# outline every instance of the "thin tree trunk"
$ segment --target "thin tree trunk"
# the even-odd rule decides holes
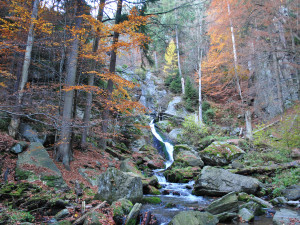
[[[250,139],[248,140],[253,140],[252,126],[251,119],[251,113],[248,109],[245,114],[246,128],[246,138]]]
[[[203,51],[201,48],[200,52],[199,67],[198,71],[199,87],[199,122],[201,126],[203,123],[202,106],[202,85],[201,81],[202,77],[202,57]]]
[[[89,130],[90,124],[90,120],[92,104],[93,95],[92,91],[91,91],[87,93],[87,99],[84,115],[83,121],[84,125],[84,129],[82,135],[81,142],[81,146],[85,146],[85,145],[87,141],[87,137]],[[97,19],[98,21],[102,22],[105,4],[105,1],[107,0],[101,0],[100,3]],[[93,53],[96,53],[98,49],[99,42],[99,38],[98,36],[94,39],[93,48]],[[94,85],[94,74],[90,74],[90,75],[88,78],[88,84],[90,87]]]
[[[179,76],[184,79],[183,76],[182,77],[181,63],[180,56],[179,41],[178,29],[178,25],[176,24],[175,28],[176,38],[176,42],[177,54],[178,64],[178,68]],[[182,95],[186,94],[185,93],[185,89],[184,85],[182,85]],[[175,10],[175,21],[177,24],[177,10]],[[184,80],[183,80],[182,84],[184,84]]]
[[[154,53],[155,65],[156,73],[158,70],[158,64],[157,53],[155,50]]]
[[[74,94],[74,90],[70,89],[72,90],[65,91],[64,96],[63,114],[62,119],[62,124],[59,143],[58,151],[56,157],[57,160],[61,161],[67,170],[70,170],[71,148],[70,144],[71,134],[71,125],[73,104]],[[77,33],[75,35],[71,45],[70,53],[68,58],[67,69],[66,68],[67,75],[65,83],[65,89],[75,85],[77,66],[79,45],[80,41]],[[82,21],[81,17],[84,3],[84,0],[76,0],[77,8],[75,24],[75,30],[79,30],[81,26]]]
[[[109,71],[111,73],[115,73],[116,66],[117,52],[117,47],[115,46],[118,42],[119,38],[119,34],[118,32],[114,32],[113,38],[113,42],[114,48],[111,52],[111,56],[110,60]],[[104,111],[103,115],[102,130],[104,136],[107,135],[108,129],[108,123],[110,111],[107,107]],[[119,24],[121,19],[122,7],[123,0],[118,0],[117,7],[116,15],[115,24]],[[113,87],[114,85],[112,80],[110,78],[108,81],[107,88],[108,100],[111,100],[111,96],[113,91]],[[100,144],[102,148],[106,148],[106,146],[107,142],[105,137],[103,137],[100,142]]]
[[[235,39],[234,31],[231,17],[230,16],[231,12],[230,11],[230,6],[227,0],[227,5],[229,18],[230,22],[230,26],[232,41],[233,48],[234,62],[234,68],[236,83],[237,87],[242,103],[243,103],[242,91],[241,90],[239,78],[238,73],[238,66],[237,53]]]
[[[33,8],[31,18],[31,23],[29,29],[26,48],[23,66],[22,70],[21,81],[18,89],[17,104],[17,108],[20,108],[22,103],[24,88],[28,80],[28,74],[31,58],[32,49],[34,40],[34,25],[35,25],[34,21],[36,20],[38,13],[39,0],[35,0],[33,4]],[[15,137],[17,133],[19,127],[20,121],[20,117],[18,116],[13,116],[10,123],[8,130],[10,136]]]

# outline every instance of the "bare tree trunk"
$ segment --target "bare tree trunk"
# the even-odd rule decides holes
[[[158,64],[157,53],[155,50],[154,53],[155,67],[156,71],[158,71]]]
[[[246,138],[250,139],[248,140],[253,140],[252,126],[251,117],[251,113],[248,109],[245,114],[246,128]]]
[[[199,122],[201,126],[203,123],[202,106],[202,81],[201,83],[202,75],[202,57],[203,51],[201,48],[200,52],[199,67],[198,71],[199,87]]]
[[[175,30],[176,36],[176,46],[177,50],[178,66],[179,76],[184,79],[182,75],[181,64],[180,56],[179,43],[178,27],[178,25],[176,24]],[[182,95],[186,94],[185,93],[184,85],[182,85]],[[177,10],[175,10],[175,22],[177,23],[177,14]],[[183,82],[182,82],[183,84],[185,83]]]
[[[113,50],[111,51],[111,55],[109,68],[109,72],[111,73],[115,73],[116,66],[117,52],[117,47],[115,46]],[[107,107],[104,111],[103,115],[102,130],[103,134],[106,135],[108,131],[108,123],[110,111]],[[121,19],[122,7],[123,0],[118,0],[117,7],[115,22],[115,24],[119,24]],[[108,99],[109,100],[111,99],[111,95],[113,91],[113,82],[110,78],[108,81],[107,87]],[[113,45],[115,45],[118,43],[119,38],[119,34],[118,32],[114,32],[113,39]],[[103,137],[100,142],[100,144],[102,148],[106,148],[107,141],[105,137]]]
[[[239,78],[238,73],[238,66],[237,53],[235,39],[234,31],[231,17],[230,16],[231,12],[230,11],[230,6],[227,0],[227,5],[229,18],[230,22],[230,26],[232,41],[233,48],[234,62],[234,67],[236,83],[237,87],[242,103],[243,103],[242,91],[241,90]]]
[[[84,146],[86,143],[90,125],[90,120],[92,104],[93,95],[92,91],[91,91],[87,93],[87,99],[84,115],[83,121],[84,125],[84,129],[82,135],[81,142],[81,146]],[[107,0],[101,0],[100,3],[97,19],[98,21],[102,22],[105,4],[105,1]],[[99,38],[98,36],[94,39],[93,48],[93,53],[96,53],[98,49],[99,42]],[[93,86],[94,84],[94,74],[90,74],[90,75],[88,78],[88,84],[89,86]]]
[[[65,91],[64,96],[63,113],[62,120],[62,124],[58,149],[56,156],[56,160],[62,161],[63,164],[67,170],[70,170],[70,160],[72,156],[71,153],[71,148],[70,144],[71,136],[71,130],[72,114],[74,95],[74,90],[70,89],[72,90]],[[72,42],[70,51],[68,59],[67,68],[66,70],[67,74],[65,84],[65,89],[75,85],[77,66],[79,45],[80,41],[78,35],[76,33]],[[82,20],[81,16],[83,11],[83,6],[85,2],[84,0],[76,0],[77,8],[75,24],[75,30],[79,30],[81,26]]]
[[[22,70],[21,81],[19,85],[18,91],[17,102],[17,108],[20,108],[22,103],[23,95],[24,88],[28,80],[28,74],[31,58],[32,49],[34,40],[34,25],[35,25],[34,21],[36,20],[38,13],[39,0],[35,0],[33,4],[33,8],[31,18],[31,23],[29,29],[26,48],[23,66]],[[10,123],[8,130],[10,136],[15,137],[17,133],[19,127],[20,121],[20,117],[18,116],[13,116]]]

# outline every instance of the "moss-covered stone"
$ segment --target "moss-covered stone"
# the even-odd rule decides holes
[[[161,199],[158,197],[144,197],[143,199],[143,203],[148,204],[146,203],[151,204],[160,204],[161,203]]]
[[[164,175],[169,182],[178,183],[187,183],[192,180],[199,175],[200,171],[201,171],[200,167],[188,167],[182,168],[172,167],[164,172]]]

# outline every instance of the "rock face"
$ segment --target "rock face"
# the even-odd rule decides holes
[[[165,113],[176,116],[181,117],[185,117],[189,114],[188,113],[184,108],[182,108],[178,110],[176,106],[180,103],[184,101],[183,100],[181,96],[175,96],[169,103],[166,111],[165,112]]]
[[[240,192],[244,192],[252,194],[256,193],[261,185],[261,184],[257,179],[245,176],[234,174],[226,170],[207,166],[202,169],[201,173],[197,179],[195,183],[193,193],[198,195],[221,196],[233,191]]]
[[[184,167],[188,166],[195,167],[193,166],[203,167],[204,165],[203,161],[201,159],[198,155],[199,154],[194,153],[191,151],[182,151],[177,154],[176,154],[175,158],[174,165],[180,165]]]
[[[283,190],[283,195],[289,200],[296,200],[300,199],[300,186],[298,185],[293,185],[289,187],[287,187],[287,188]]]
[[[238,198],[236,193],[234,192],[233,192],[226,195],[219,199],[214,201],[208,206],[206,210],[211,213],[214,214],[220,214],[226,212],[237,212],[238,208]]]
[[[18,154],[18,158],[16,172],[16,177],[22,180],[27,179],[32,179],[36,180],[40,179],[47,182],[48,186],[60,187],[66,184],[65,183],[62,178],[62,175],[60,171],[56,166],[43,146],[40,142],[32,142],[29,146],[27,151]]]
[[[291,210],[285,209],[280,209],[280,210],[276,212],[273,218],[273,223],[274,225],[293,224],[299,224],[300,218],[299,213],[296,212]],[[294,221],[294,223],[291,222]]]
[[[115,201],[121,198],[125,198],[131,201],[135,202],[141,200],[143,196],[143,187],[141,178],[131,173],[126,173],[121,171],[114,168],[109,168],[107,171],[99,176],[98,185],[98,191],[97,198],[111,202]]]
[[[215,225],[219,222],[216,216],[213,215],[207,212],[189,211],[183,211],[176,215],[169,224],[170,225]]]
[[[96,186],[98,184],[98,180],[99,174],[100,172],[94,169],[90,169],[80,168],[78,170],[79,174],[93,186]]]
[[[200,155],[205,164],[205,165],[216,166],[222,166],[230,164],[234,159],[236,159],[245,153],[243,150],[234,145],[229,144],[226,142],[214,142],[206,148],[202,151],[201,150]]]
[[[172,130],[168,133],[169,138],[176,143],[178,139],[182,137],[183,129],[179,128],[176,128]]]

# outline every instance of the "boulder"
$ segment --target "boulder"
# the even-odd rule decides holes
[[[13,146],[10,150],[12,153],[18,154],[22,152],[28,147],[28,143],[24,141],[21,141],[19,142]]]
[[[190,167],[180,168],[173,167],[169,168],[163,173],[166,178],[167,181],[175,183],[187,183],[192,180],[199,175],[199,174],[201,170],[199,167]]]
[[[93,186],[97,186],[98,182],[98,178],[100,174],[100,171],[93,169],[89,169],[79,168],[78,170],[79,174]]]
[[[135,165],[133,161],[129,159],[125,159],[127,160],[123,160],[120,165],[120,170],[124,172],[130,172],[137,175],[137,176],[144,177],[141,172]]]
[[[207,212],[191,211],[182,211],[173,218],[169,225],[216,225],[219,221],[216,216],[213,215]]]
[[[23,138],[30,142],[41,142],[39,143],[44,144],[47,136],[45,135],[41,138],[39,138],[39,136],[36,130],[33,129],[30,125],[22,123],[20,126],[20,133]]]
[[[244,204],[239,207],[240,210],[244,208],[245,208],[250,211],[253,215],[258,216],[262,215],[266,212],[263,209],[264,207],[258,203],[253,201],[249,201],[251,202],[248,202]]]
[[[136,203],[131,210],[129,214],[126,219],[125,224],[126,225],[133,225],[137,223],[137,218],[139,215],[140,209],[141,211],[142,204],[138,203]]]
[[[141,178],[137,176],[132,173],[126,173],[121,171],[114,168],[109,168],[106,172],[100,175],[98,181],[98,192],[96,198],[103,200],[107,200],[108,202],[112,202],[117,200],[121,198],[125,198],[131,201],[135,202],[141,200],[143,196],[143,186]]]
[[[124,198],[120,199],[119,200],[112,203],[111,207],[113,210],[113,218],[117,225],[118,224],[123,224],[123,220],[126,215],[128,215],[133,207],[133,204],[128,200]]]
[[[289,200],[296,200],[300,199],[300,185],[294,185],[290,186],[283,190],[282,192],[284,196],[285,197]]]
[[[273,224],[276,225],[282,225],[287,224],[285,225],[291,224],[295,224],[295,225],[300,223],[300,217],[298,212],[286,209],[280,209],[278,212],[277,210],[273,218]],[[294,223],[291,222],[294,221]]]
[[[168,133],[169,138],[176,143],[178,140],[179,139],[183,138],[182,137],[183,131],[184,130],[180,128],[176,128],[172,130]]]
[[[224,213],[218,214],[216,215],[219,220],[220,223],[226,222],[230,222],[234,219],[238,217],[238,214],[237,213],[225,212]]]
[[[69,216],[70,213],[69,213],[68,209],[64,209],[60,211],[53,217],[57,220],[61,220]]]
[[[270,203],[262,199],[255,196],[251,196],[250,199],[255,202],[259,204],[264,208],[269,208],[269,209],[273,208],[273,205]]]
[[[101,225],[105,224],[106,215],[103,214],[96,211],[92,211],[94,212],[89,212],[86,217],[84,221],[83,225]],[[102,221],[104,222],[99,222]]]
[[[203,161],[201,159],[198,155],[198,154],[191,151],[182,151],[177,154],[176,153],[174,164],[176,166],[181,165],[179,166],[185,167],[189,166],[194,167],[203,167],[204,165]]]
[[[238,200],[237,193],[233,192],[226,195],[221,198],[214,201],[208,206],[206,210],[211,213],[214,214],[220,214],[226,212],[237,212],[238,210]]]
[[[232,161],[238,158],[245,153],[243,150],[238,147],[234,145],[232,145],[226,142],[222,142],[216,141],[218,142],[214,142],[202,151],[201,150],[200,155],[205,164],[205,165],[216,166],[222,166],[230,164]]]
[[[246,208],[243,208],[239,210],[238,215],[241,221],[244,222],[249,222],[254,219],[254,215],[251,211]]]
[[[61,187],[66,186],[65,182],[63,181],[61,172],[56,166],[43,146],[40,142],[34,142],[29,145],[28,150],[19,154],[18,155],[17,165],[16,170],[16,177],[21,180],[25,180],[28,179],[32,181],[35,180],[42,180],[46,182],[48,186],[57,187]]]
[[[233,191],[240,192],[244,192],[252,194],[255,194],[258,190],[262,184],[256,179],[251,177],[240,175],[234,174],[228,171],[228,170],[206,166],[202,170],[196,181],[194,186],[193,193],[196,195],[198,195],[221,196]]]

